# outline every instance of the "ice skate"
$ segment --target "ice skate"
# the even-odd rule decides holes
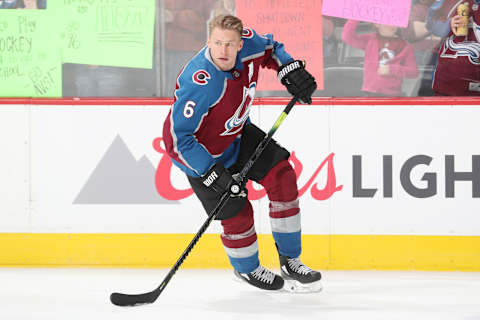
[[[299,258],[292,258],[285,256],[279,254],[281,270],[281,274],[285,282],[284,289],[291,292],[300,293],[318,292],[322,290],[321,279],[321,273],[313,270],[308,267],[301,262]]]
[[[267,269],[261,266],[259,266],[253,271],[249,273],[241,273],[234,269],[234,274],[240,279],[250,284],[251,285],[264,290],[281,290],[284,285],[284,280],[279,276]]]

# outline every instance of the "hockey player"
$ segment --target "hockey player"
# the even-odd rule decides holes
[[[281,290],[284,286],[284,279],[289,281],[287,288],[293,291],[317,291],[321,289],[320,280],[321,274],[304,265],[299,259],[301,251],[301,236],[300,213],[295,172],[288,161],[289,152],[272,140],[250,171],[248,177],[262,185],[267,192],[270,201],[269,210],[272,231],[279,255],[282,278],[259,264],[257,237],[255,229],[252,206],[248,199],[246,188],[241,191],[234,177],[241,169],[265,134],[264,132],[250,122],[249,111],[255,94],[260,67],[277,70],[279,79],[300,102],[311,104],[311,96],[316,89],[316,83],[301,61],[294,61],[281,43],[274,41],[272,35],[261,36],[251,29],[244,28],[241,19],[231,15],[218,15],[210,21],[207,45],[182,69],[177,79],[173,105],[164,123],[163,136],[167,151],[175,165],[185,172],[193,190],[208,213],[214,208],[223,193],[228,190],[230,197],[226,205],[217,217],[223,228],[221,239],[236,276],[254,286],[268,290]]]

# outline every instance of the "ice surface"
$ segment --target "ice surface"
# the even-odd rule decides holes
[[[394,319],[410,320],[419,319],[480,320],[480,273],[448,272],[340,271],[323,271],[323,291],[315,294],[297,294],[274,292],[265,292],[236,281],[231,270],[202,270],[180,269],[154,304],[135,307],[118,307],[111,304],[109,298],[110,292],[141,293],[152,290],[160,284],[168,270],[136,269],[72,269],[50,268],[46,269],[24,268],[0,268],[0,319],[11,320],[31,320],[80,319],[84,320],[133,319],[204,319],[208,320],[223,319],[290,319],[350,320],[375,319],[389,320]]]

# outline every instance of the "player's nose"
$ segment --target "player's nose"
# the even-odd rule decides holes
[[[228,49],[227,45],[223,44],[222,43],[221,50],[221,51],[224,56],[228,53]]]

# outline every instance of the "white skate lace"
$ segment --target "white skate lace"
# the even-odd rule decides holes
[[[273,283],[273,282],[275,275],[275,274],[261,266],[259,266],[253,271],[249,274],[258,280],[269,284]]]
[[[299,259],[300,258],[292,258],[287,260],[288,262],[289,267],[296,273],[306,275],[312,271],[313,270],[303,264]]]

